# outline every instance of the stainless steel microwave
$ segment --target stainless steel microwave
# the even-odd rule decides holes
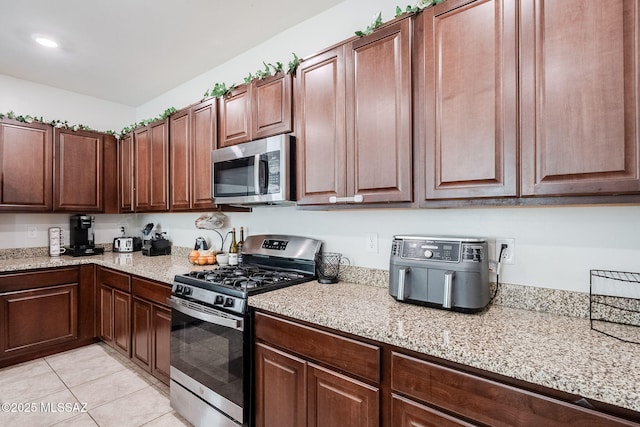
[[[287,133],[213,150],[211,155],[212,167],[212,197],[215,204],[227,204],[247,206],[273,204],[289,204],[295,201],[294,171],[294,138]]]

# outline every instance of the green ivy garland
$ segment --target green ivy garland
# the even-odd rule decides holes
[[[250,84],[255,79],[263,79],[284,71],[284,64],[278,61],[275,64],[263,62],[264,67],[254,73],[250,73],[243,79],[245,84]],[[229,86],[224,83],[215,83],[213,87],[205,92],[204,98],[211,97],[225,97],[236,88],[236,84],[234,83]],[[287,71],[288,74],[294,74],[301,61],[301,59],[294,53],[292,53],[293,59],[288,62]]]

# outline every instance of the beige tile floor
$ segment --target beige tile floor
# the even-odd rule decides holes
[[[100,343],[5,368],[0,370],[0,426],[38,427],[51,426],[62,427],[107,426],[128,427],[182,427],[191,425],[174,412],[169,404],[168,387],[106,345]]]

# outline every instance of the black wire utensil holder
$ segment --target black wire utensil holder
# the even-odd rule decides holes
[[[590,319],[591,329],[625,342],[640,344],[640,273],[592,269],[590,273]]]

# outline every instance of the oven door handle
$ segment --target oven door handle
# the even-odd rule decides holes
[[[243,330],[243,319],[233,319],[202,312],[182,305],[174,298],[167,298],[167,302],[170,307],[184,314],[213,324],[238,330]]]

